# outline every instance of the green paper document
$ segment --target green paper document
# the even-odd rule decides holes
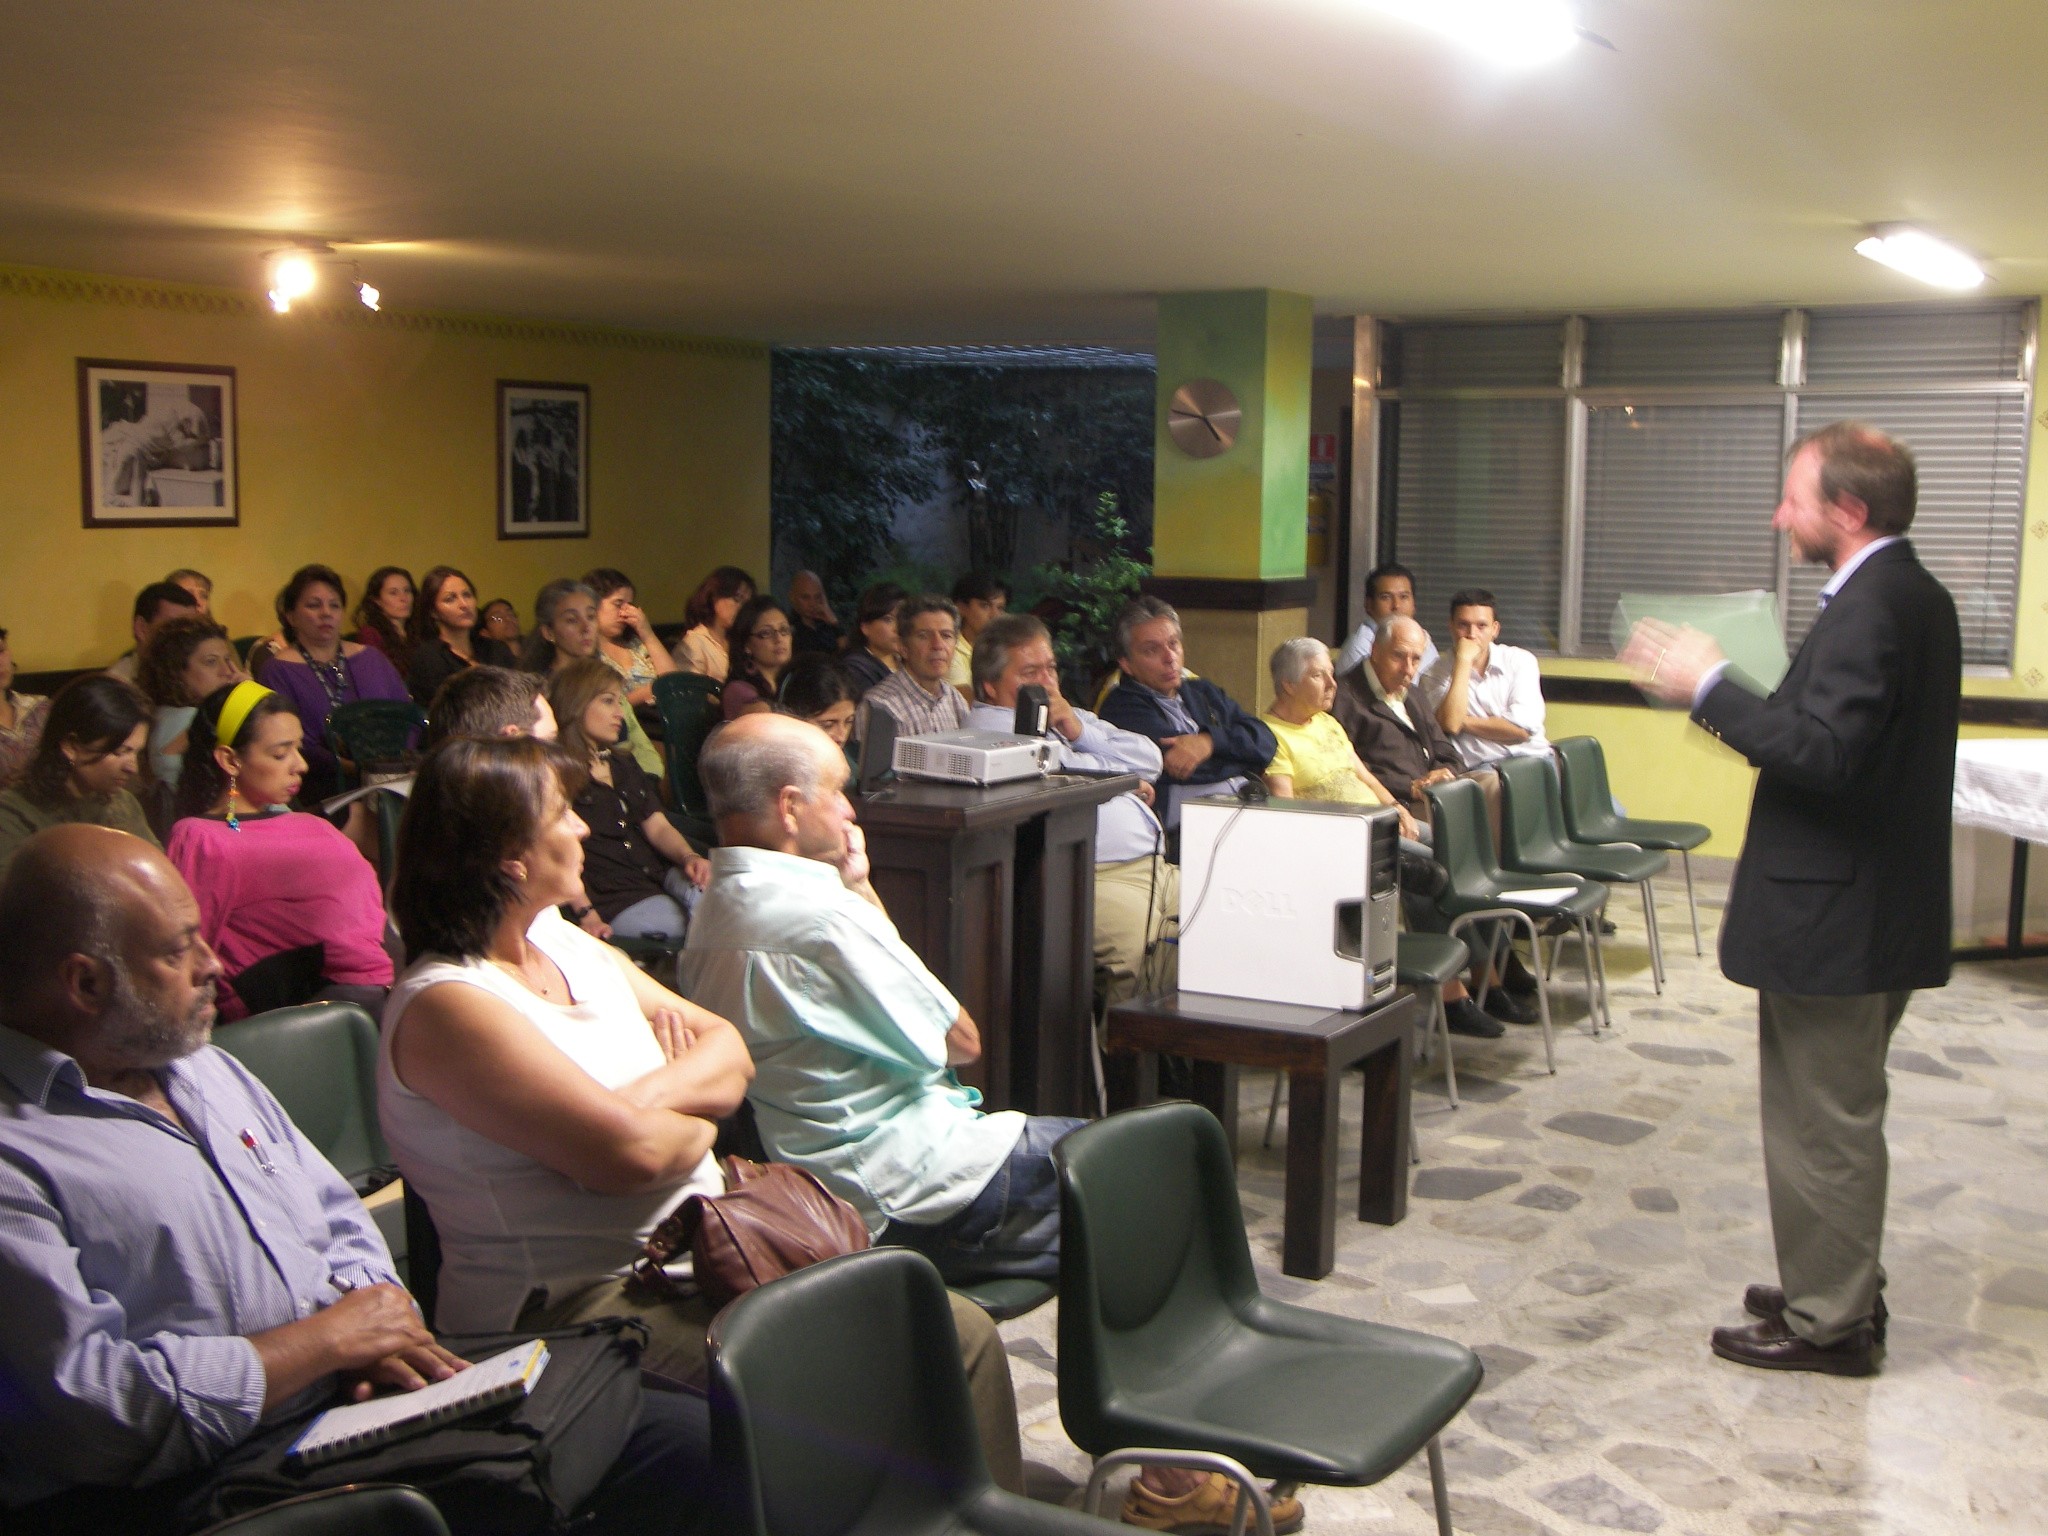
[[[1766,694],[1775,688],[1789,666],[1775,594],[1755,590],[1723,594],[1683,595],[1623,593],[1617,603],[1611,630],[1614,647],[1619,653],[1637,622],[1650,618],[1675,626],[1689,626],[1712,635],[1733,665]]]

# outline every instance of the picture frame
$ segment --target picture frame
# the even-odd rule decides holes
[[[83,523],[85,527],[239,527],[237,376],[232,366],[79,358],[77,364]]]
[[[589,471],[590,388],[586,384],[508,380],[497,381],[499,539],[584,538],[590,534]]]

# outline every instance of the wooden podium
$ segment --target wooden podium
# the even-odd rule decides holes
[[[1101,778],[1059,775],[984,788],[902,780],[855,800],[867,841],[872,883],[899,932],[979,1024],[983,1058],[960,1071],[961,1079],[981,1089],[986,1109],[1090,1117],[1096,1110],[1090,1042],[1094,972],[1093,850],[1096,806],[1138,785],[1135,775]]]

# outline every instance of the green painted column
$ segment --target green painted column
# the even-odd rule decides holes
[[[1305,572],[1313,323],[1311,299],[1305,295],[1260,289],[1164,295],[1158,299],[1158,391],[1155,414],[1154,578],[1149,587],[1181,610],[1191,667],[1220,683],[1247,706],[1270,700],[1265,658],[1280,641],[1305,632],[1311,591]],[[1212,458],[1197,459],[1180,450],[1167,431],[1170,400],[1183,385],[1205,377],[1227,384],[1242,408],[1241,428],[1232,448]]]

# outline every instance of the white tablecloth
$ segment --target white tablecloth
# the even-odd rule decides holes
[[[1987,829],[2033,842],[2048,843],[2048,738],[1964,740],[1958,743],[1953,801],[1953,820],[1961,825]]]

